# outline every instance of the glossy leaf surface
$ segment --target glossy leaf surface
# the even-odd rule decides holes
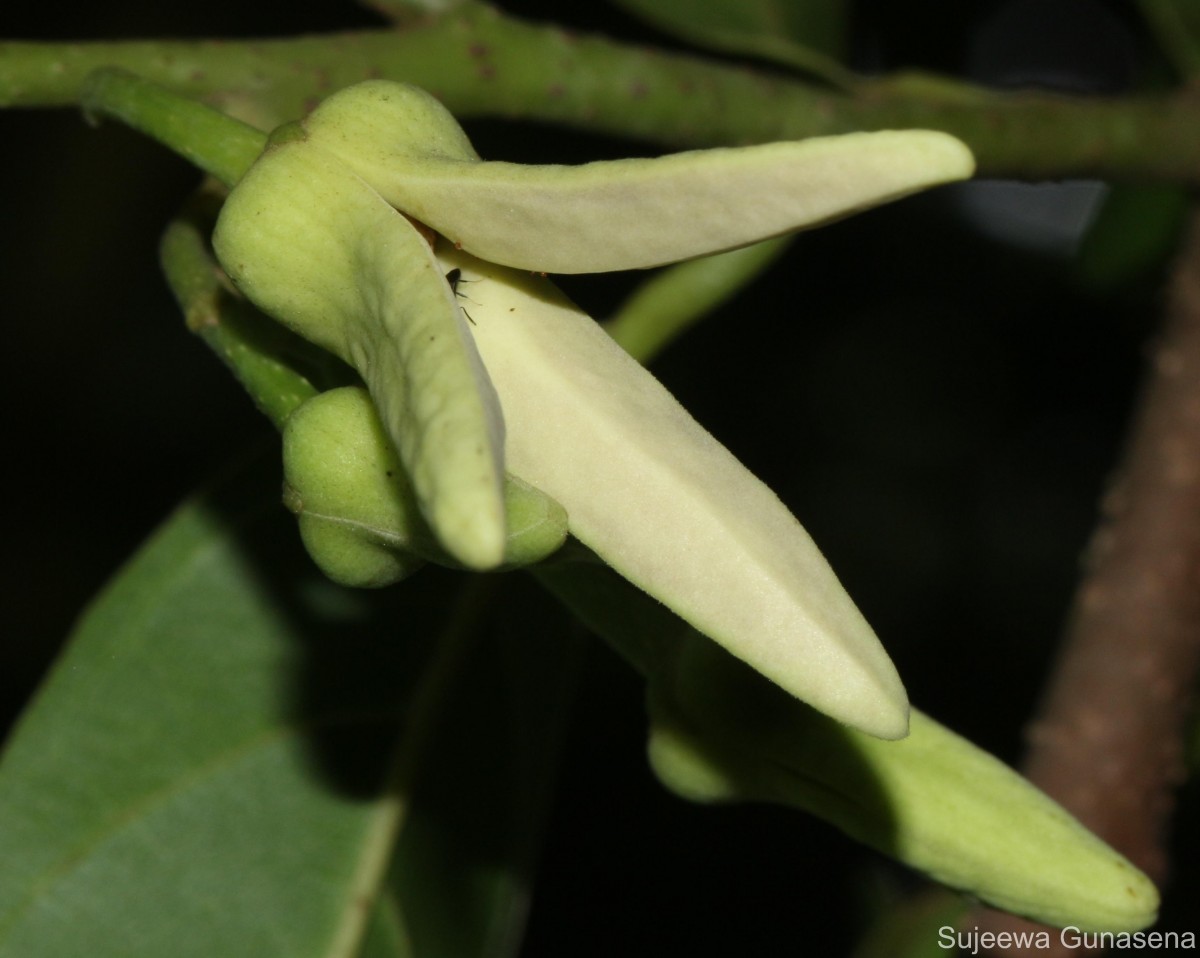
[[[841,0],[684,0],[613,0],[617,5],[676,37],[716,50],[751,55],[831,78],[839,78],[843,72],[836,60],[843,48],[848,6]]]
[[[471,647],[487,635],[457,620],[447,632],[444,611],[459,595],[457,576],[424,572],[422,587],[368,598],[327,583],[300,552],[289,518],[279,504],[276,470],[261,469],[178,510],[93,604],[0,759],[0,829],[5,847],[0,877],[0,956],[19,958],[210,956],[317,958],[358,955],[366,931],[363,904],[385,889],[363,953],[380,956],[409,953],[404,885],[383,885],[398,832],[407,885],[422,888],[452,865],[475,875],[476,897],[456,900],[456,927],[504,928],[503,942],[518,942],[529,866],[566,684],[557,670],[575,645],[545,641],[553,650],[511,641],[502,667]],[[423,795],[462,792],[453,814],[432,818]],[[479,691],[485,666],[491,694],[461,698],[462,688]],[[488,950],[460,954],[504,955],[492,942]],[[413,847],[413,834],[438,835]],[[537,669],[524,671],[527,655],[535,655]],[[486,869],[474,864],[486,848]]]

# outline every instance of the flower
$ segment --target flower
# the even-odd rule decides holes
[[[973,172],[970,151],[951,136],[927,131],[893,131],[563,167],[480,161],[457,122],[433,97],[409,85],[373,80],[340,91],[300,123],[281,128],[228,198],[213,238],[218,258],[237,286],[259,307],[357,368],[411,481],[419,507],[442,547],[467,568],[491,569],[503,562],[506,536],[503,490],[506,468],[565,506],[570,531],[620,573],[793,695],[849,724],[880,737],[899,738],[907,732],[908,698],[887,654],[808,535],[775,495],[708,434],[659,383],[548,282],[526,271],[582,272],[646,267],[728,249],[832,219]],[[471,286],[471,319],[466,320],[446,275],[455,268]],[[425,227],[449,240],[435,251]]]

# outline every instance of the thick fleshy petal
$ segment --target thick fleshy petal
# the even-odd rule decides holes
[[[651,267],[740,247],[767,238],[820,225],[927,188],[969,176],[974,168],[971,154],[957,139],[933,131],[885,131],[737,148],[685,152],[652,159],[627,159],[572,166],[530,166],[506,163],[413,159],[397,166],[394,175],[376,184],[387,200],[439,231],[458,246],[483,259],[519,268],[554,273],[598,272]]]
[[[911,734],[901,742],[885,742],[838,726],[782,697],[745,668],[697,637],[684,637],[669,668],[651,677],[648,688],[652,727],[649,756],[660,781],[679,794],[701,802],[771,801],[815,813],[854,837],[954,888],[961,889],[999,908],[1055,925],[1073,925],[1095,931],[1134,931],[1154,923],[1160,896],[1148,877],[1015,771],[918,711],[912,714]]]
[[[326,100],[304,123],[309,135],[339,156],[396,207],[438,231],[457,246],[482,259],[522,269],[563,273],[599,272],[651,267],[730,249],[789,232],[814,227],[936,185],[969,177],[975,166],[968,147],[945,133],[921,130],[883,131],[672,154],[652,159],[628,159],[567,166],[481,162],[451,115],[424,90],[385,81],[372,81],[351,87]]]
[[[445,268],[459,268],[470,283],[472,331],[503,404],[508,432],[506,455],[510,469],[564,505],[570,531],[621,574],[789,692],[843,722],[880,737],[899,738],[907,732],[908,700],[893,663],[809,536],[778,498],[689,415],[661,384],[547,281],[450,251],[442,255]]]
[[[241,180],[225,204],[213,239],[217,255],[234,282],[255,304],[302,335],[353,364],[366,382],[386,429],[408,471],[424,515],[448,553],[470,568],[492,568],[503,562],[505,538],[503,495],[503,424],[498,401],[469,334],[461,310],[425,238],[360,179],[321,147],[297,139],[272,147]]]

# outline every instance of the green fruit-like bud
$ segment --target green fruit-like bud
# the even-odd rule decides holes
[[[443,549],[421,514],[411,483],[382,426],[367,391],[357,386],[328,391],[306,402],[288,419],[284,432],[285,504],[298,515],[302,535],[312,558],[334,580],[351,586],[374,587],[390,584],[408,575],[427,560],[450,565],[457,564]],[[508,567],[537,563],[558,548],[566,538],[567,515],[560,505],[524,482],[509,477],[504,488],[508,534],[505,541],[504,564]]]
[[[301,538],[309,555],[327,577],[338,584],[353,588],[379,588],[391,585],[406,578],[425,564],[424,560],[409,554],[391,544],[386,530],[365,529],[335,516],[306,512],[304,504],[294,490],[286,489],[285,504],[296,512]]]

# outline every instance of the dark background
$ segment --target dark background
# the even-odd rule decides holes
[[[1119,452],[1146,345],[1158,322],[1173,230],[1144,227],[1164,253],[1116,270],[1097,269],[1085,225],[1102,193],[1095,184],[1002,191],[986,185],[941,190],[804,236],[767,278],[666,351],[654,368],[696,416],[770,484],[804,521],[893,653],[916,704],[1007,760],[1019,759],[1022,723],[1033,708],[1062,623],[1100,493]],[[272,433],[219,365],[186,331],[155,266],[158,232],[199,178],[185,163],[116,124],[92,129],[73,110],[0,112],[0,286],[7,361],[3,378],[7,573],[0,615],[0,710],[12,720],[85,602],[176,502],[232,456]],[[846,953],[863,901],[864,870],[886,889],[909,879],[814,820],[765,809],[710,810],[685,806],[656,787],[642,762],[644,724],[638,684],[606,650],[596,647],[582,694],[530,928],[529,955]],[[1126,3],[922,3],[919,18],[905,4],[858,3],[851,61],[865,71],[924,67],[998,84],[1031,83],[1105,92],[1155,85],[1168,74]],[[221,0],[193,9],[129,1],[0,11],[0,37],[36,39],[269,35],[373,25],[376,17],[346,2],[302,10]],[[467,126],[483,156],[530,161],[578,161],[647,148],[560,130],[479,121]],[[1198,879],[1195,786],[1183,791],[1176,889],[1162,926],[1197,930],[1187,917]],[[595,3],[569,13],[569,24],[643,42],[669,42],[611,8]],[[563,282],[583,305],[602,318],[630,286],[628,276]],[[561,5],[524,0],[503,6],[528,17],[562,17]]]

